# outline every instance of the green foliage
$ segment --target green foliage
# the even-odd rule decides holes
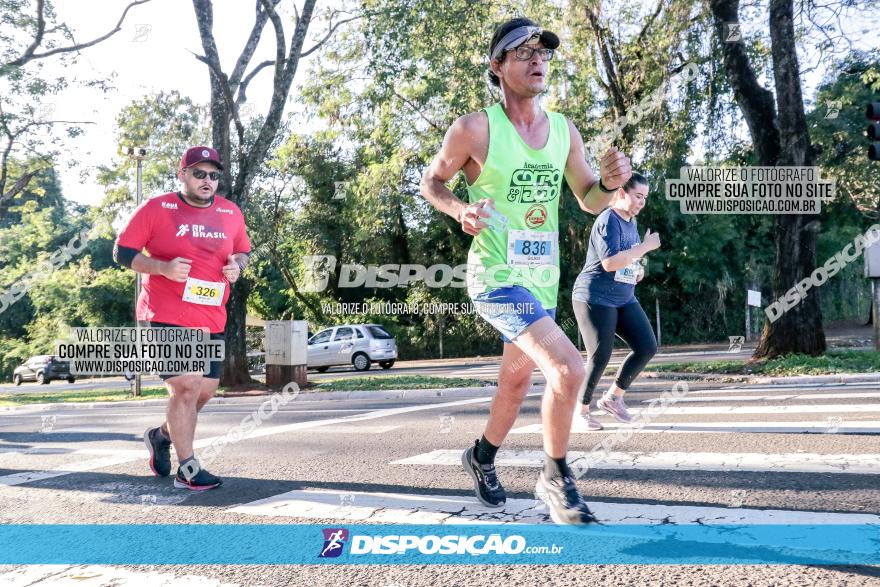
[[[205,106],[194,104],[190,98],[181,96],[176,90],[146,96],[125,107],[117,117],[117,143],[119,147],[116,160],[107,166],[99,166],[96,180],[105,188],[105,198],[101,206],[102,214],[110,220],[115,220],[132,211],[136,200],[136,163],[124,152],[127,147],[146,148],[147,154],[142,166],[143,200],[155,195],[176,191],[179,183],[176,174],[182,154],[190,146],[210,143],[210,135],[207,110]]]

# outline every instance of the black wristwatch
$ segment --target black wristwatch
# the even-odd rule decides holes
[[[602,182],[601,178],[600,176],[598,183],[600,191],[604,192],[605,193],[612,193],[614,192],[619,188],[611,189],[606,188]]]

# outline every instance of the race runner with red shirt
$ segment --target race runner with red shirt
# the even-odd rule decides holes
[[[144,275],[143,286],[137,302],[137,319],[141,325],[153,327],[181,327],[209,329],[212,340],[223,341],[229,286],[238,279],[248,260],[250,245],[242,212],[233,202],[216,194],[222,166],[218,153],[209,147],[197,146],[187,150],[182,157],[178,172],[183,190],[151,198],[136,209],[116,240],[113,257],[119,264]],[[201,491],[222,485],[222,479],[201,468],[194,456],[193,443],[198,412],[213,396],[219,384],[222,361],[212,361],[208,374],[194,373],[162,376],[170,395],[164,424],[144,432],[144,440],[150,453],[150,467],[157,476],[168,476],[171,472],[170,448],[173,442],[179,463],[173,487]]]

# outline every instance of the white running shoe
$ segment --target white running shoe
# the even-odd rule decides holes
[[[588,410],[587,412],[579,414],[581,418],[585,423],[588,430],[592,431],[596,431],[603,430],[604,426],[596,419],[592,415]]]
[[[627,409],[622,397],[610,396],[604,395],[596,403],[597,407],[605,411],[614,417],[619,421],[623,423],[629,423],[632,418]]]

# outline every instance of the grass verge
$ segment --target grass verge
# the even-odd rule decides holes
[[[492,381],[478,380],[467,378],[456,378],[421,376],[365,376],[340,379],[321,382],[311,388],[317,391],[359,391],[413,389],[425,389],[486,386],[496,384]]]
[[[818,375],[853,373],[869,373],[880,372],[880,352],[847,350],[843,351],[831,351],[819,356],[792,354],[767,360],[751,361],[720,361],[675,363],[649,366],[646,370],[657,372],[673,372],[711,374],[753,375],[779,376]]]
[[[148,387],[141,390],[141,395],[136,398],[131,395],[128,389],[106,389],[58,391],[10,393],[0,394],[0,406],[13,406],[33,404],[69,402],[70,403],[99,402],[112,402],[134,400],[164,398],[168,396],[165,387]]]

